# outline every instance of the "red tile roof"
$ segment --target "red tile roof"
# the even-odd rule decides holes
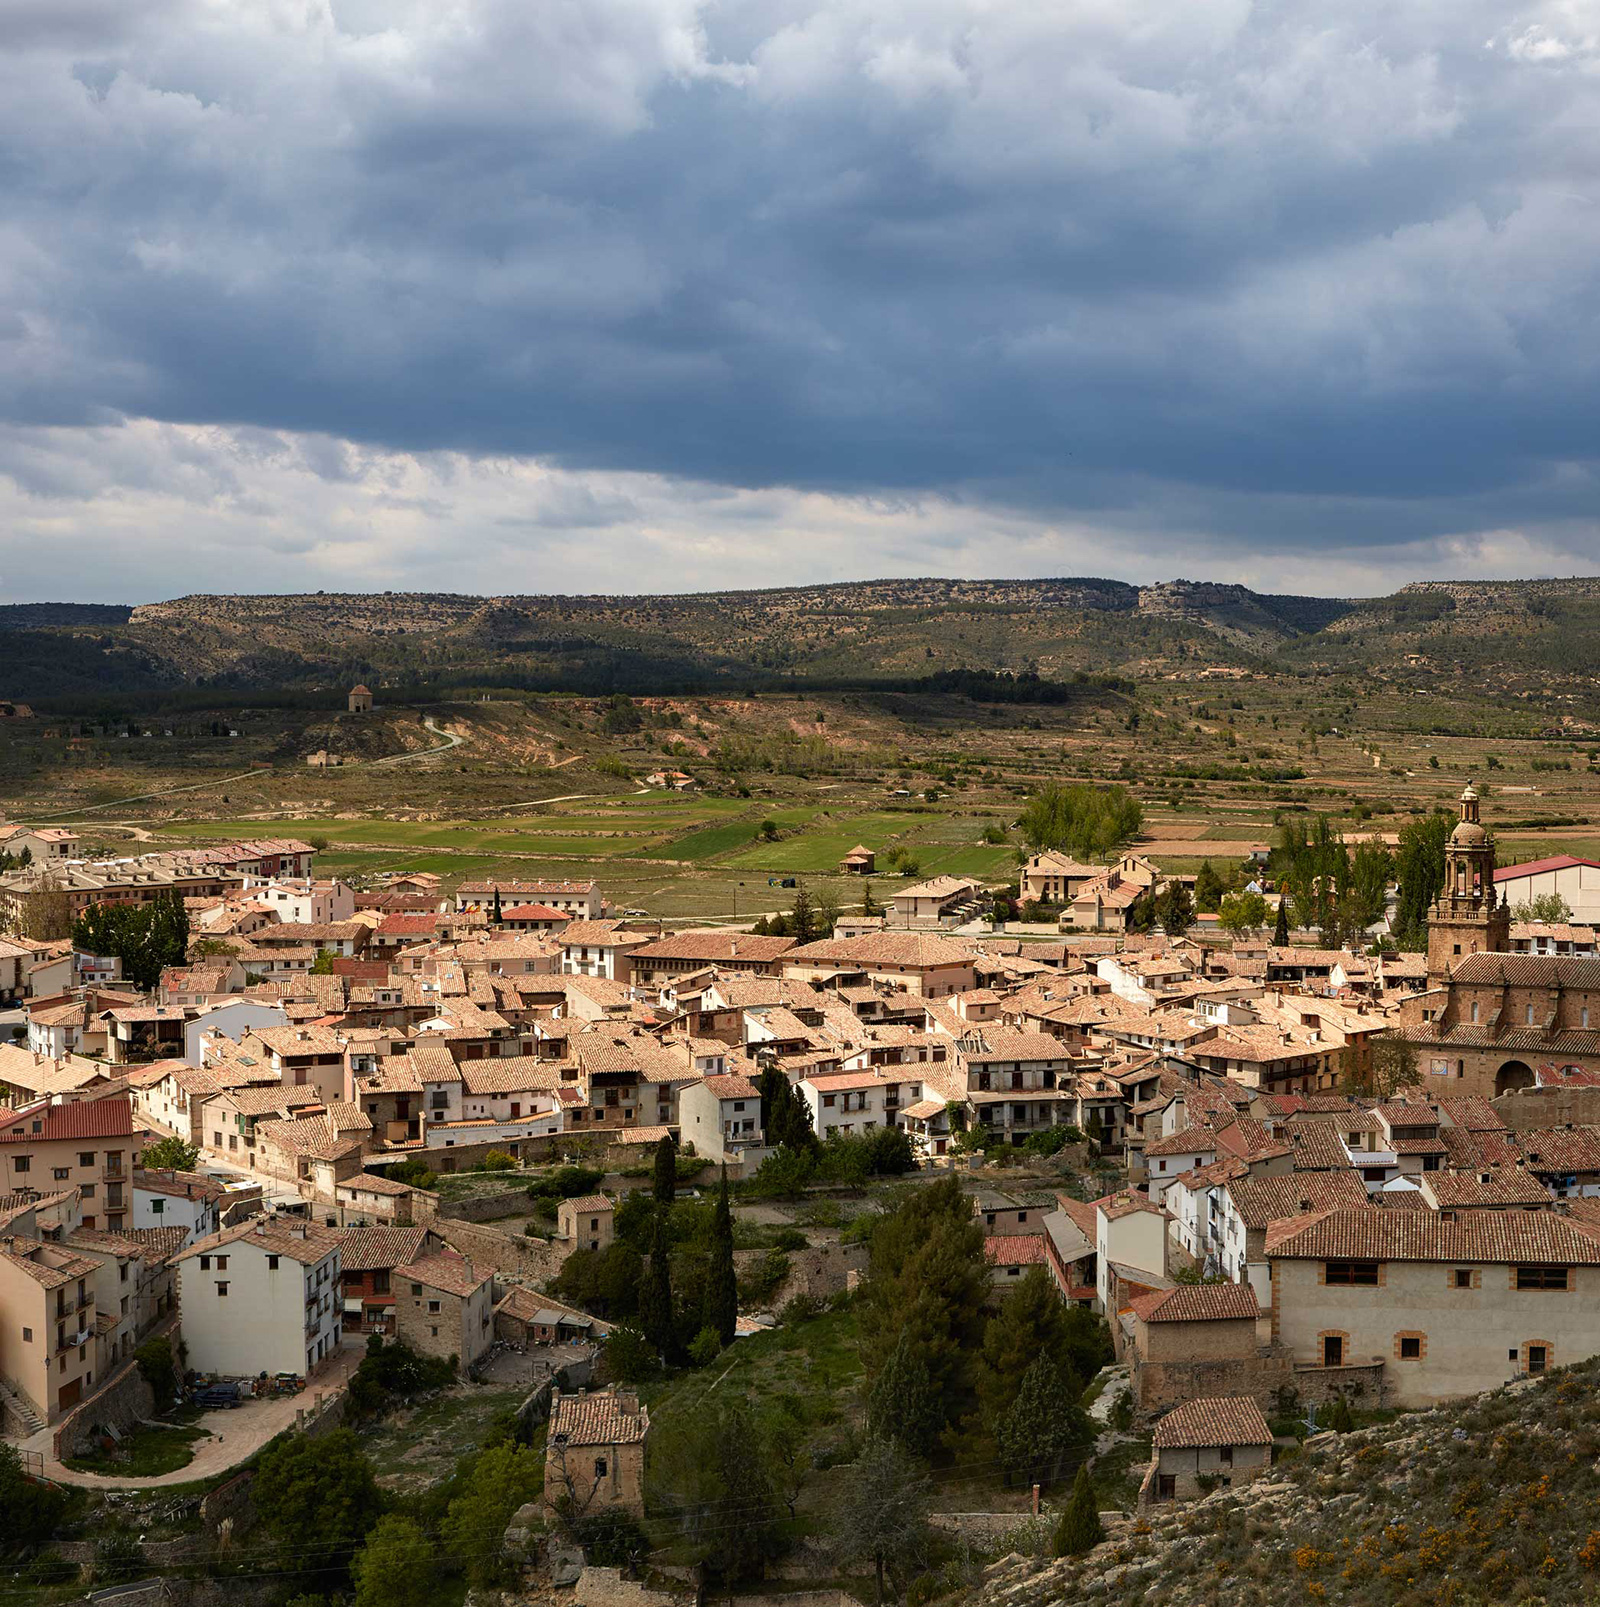
[[[0,1110],[0,1145],[72,1140],[144,1136],[134,1128],[130,1101],[125,1097],[109,1097],[101,1100],[81,1100],[70,1104],[36,1105],[18,1110]]]
[[[1600,868],[1599,861],[1562,854],[1509,866],[1497,868],[1493,879],[1498,882],[1564,869],[1578,867]]]
[[[1155,1449],[1195,1448],[1246,1445],[1270,1445],[1272,1435],[1259,1408],[1253,1400],[1243,1397],[1197,1399],[1185,1402],[1157,1422],[1152,1433],[1152,1442]]]
[[[1410,1211],[1393,1213],[1381,1211],[1331,1211],[1273,1224],[1266,1230],[1265,1249],[1268,1258],[1566,1265],[1600,1265],[1600,1243],[1553,1214],[1539,1211],[1500,1211],[1477,1213],[1469,1219],[1447,1222],[1433,1215]]]
[[[997,1235],[986,1239],[984,1243],[985,1256],[990,1263],[1005,1266],[1016,1265],[1043,1264],[1046,1259],[1043,1235]]]
[[[1171,1289],[1159,1290],[1134,1297],[1129,1304],[1136,1316],[1146,1323],[1183,1321],[1198,1322],[1253,1320],[1259,1315],[1258,1300],[1248,1284],[1229,1283],[1219,1284],[1181,1284]]]

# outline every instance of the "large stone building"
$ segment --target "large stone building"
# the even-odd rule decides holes
[[[1492,1098],[1512,1090],[1559,1080],[1565,1068],[1600,1073],[1600,956],[1512,953],[1510,913],[1503,891],[1497,892],[1494,841],[1480,822],[1477,793],[1469,786],[1461,796],[1461,816],[1446,847],[1445,884],[1429,912],[1428,989],[1403,1002],[1397,1020],[1417,1049],[1424,1085],[1435,1092]]]
[[[544,1498],[548,1506],[577,1517],[613,1510],[630,1511],[636,1518],[643,1515],[643,1472],[649,1415],[632,1390],[614,1389],[587,1395],[554,1395],[545,1458]]]

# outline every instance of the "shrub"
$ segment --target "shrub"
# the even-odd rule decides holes
[[[707,1326],[702,1328],[688,1347],[688,1354],[691,1361],[697,1367],[709,1366],[717,1357],[723,1348],[721,1338],[714,1328]]]
[[[802,1250],[808,1247],[809,1242],[804,1232],[794,1227],[786,1227],[779,1230],[774,1239],[774,1248],[785,1251]]]
[[[476,1169],[487,1172],[500,1172],[516,1169],[518,1162],[514,1156],[503,1150],[493,1149],[486,1154]]]

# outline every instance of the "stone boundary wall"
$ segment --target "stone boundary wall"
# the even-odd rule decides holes
[[[1515,1090],[1492,1100],[1491,1107],[1514,1132],[1557,1126],[1567,1123],[1584,1126],[1600,1125],[1600,1087],[1577,1086]]]
[[[555,1275],[570,1253],[565,1242],[529,1238],[487,1225],[439,1216],[430,1225],[451,1248],[472,1259],[475,1269],[491,1271],[500,1276],[540,1282]]]

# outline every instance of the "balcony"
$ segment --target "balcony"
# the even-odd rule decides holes
[[[94,1305],[94,1296],[91,1292],[78,1299],[72,1300],[58,1300],[54,1314],[56,1320],[60,1321]]]
[[[87,1327],[75,1332],[58,1338],[55,1348],[56,1355],[77,1348],[87,1343],[93,1331]]]

